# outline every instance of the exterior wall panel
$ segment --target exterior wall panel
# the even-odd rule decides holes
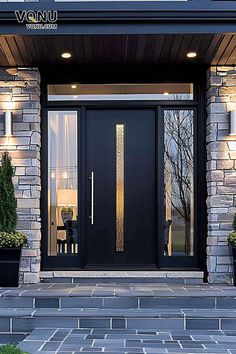
[[[20,69],[14,69],[0,68],[0,151],[8,150],[12,158],[12,162],[15,169],[14,183],[18,206],[18,229],[25,233],[28,239],[28,243],[22,252],[22,257],[20,269],[20,281],[26,283],[39,283],[40,259],[41,224],[40,215],[40,192],[41,188],[40,173],[40,142],[41,138],[40,133],[40,77],[38,69],[34,68]],[[4,111],[10,106],[13,113],[13,136],[8,138],[3,135],[4,129]]]
[[[232,277],[232,269],[229,248],[227,245],[227,237],[232,228],[232,223],[236,209],[236,147],[235,136],[230,136],[229,115],[231,110],[236,108],[236,70],[232,67],[210,67],[208,74],[207,105],[208,118],[207,119],[207,186],[208,196],[207,200],[208,218],[207,258],[207,264],[209,275],[209,282],[214,283],[230,282]],[[227,76],[217,76],[217,70],[226,72]]]

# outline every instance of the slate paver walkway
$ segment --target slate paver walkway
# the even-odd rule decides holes
[[[8,320],[13,331],[23,331],[22,325],[29,329],[30,334],[17,345],[30,354],[74,354],[78,353],[89,354],[93,353],[128,354],[184,353],[199,354],[236,354],[236,289],[233,285],[184,284],[149,282],[124,282],[120,281],[114,282],[91,281],[72,284],[52,283],[42,283],[35,285],[23,285],[16,289],[6,289],[0,288],[0,314],[4,323]]]
[[[128,354],[137,354],[144,353],[148,354],[165,353],[193,353],[236,354],[236,331],[164,331],[146,330],[92,329],[35,329],[26,339],[19,344],[20,348],[27,351],[31,354],[37,353],[40,354],[74,354],[78,353],[89,354],[93,353]]]
[[[204,297],[217,296],[229,296],[236,295],[236,288],[232,285],[227,284],[223,285],[199,284],[201,285],[188,285],[167,283],[143,282],[135,282],[123,283],[122,279],[115,282],[97,282],[95,281],[70,284],[52,283],[41,283],[33,285],[22,285],[18,288],[0,288],[0,297],[45,297],[43,296],[52,297],[68,296],[73,297],[73,296],[90,297],[108,297],[112,296],[119,297],[143,296],[147,297],[150,296],[167,297],[200,296]]]

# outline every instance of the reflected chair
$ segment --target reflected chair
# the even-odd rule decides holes
[[[66,234],[66,239],[67,249],[67,253],[77,253],[75,245],[78,245],[78,225],[77,220],[68,220],[65,222]]]

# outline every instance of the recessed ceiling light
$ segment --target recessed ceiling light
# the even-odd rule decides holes
[[[198,55],[197,54],[196,52],[189,52],[188,54],[187,52],[187,57],[190,58],[194,58]]]
[[[216,74],[219,76],[227,76],[227,71],[219,71],[217,70]]]
[[[72,90],[73,89],[77,88],[77,85],[73,84],[71,86]]]
[[[67,52],[65,52],[61,54],[61,57],[65,59],[71,58],[71,53]]]
[[[165,97],[166,96],[170,94],[168,92],[164,92]]]

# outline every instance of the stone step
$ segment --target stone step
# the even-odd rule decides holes
[[[226,295],[222,296],[218,295],[213,296],[209,293],[202,296],[202,294],[198,296],[196,293],[188,296],[186,295],[174,293],[160,294],[160,296],[154,296],[146,293],[138,292],[134,292],[131,294],[122,294],[122,292],[116,296],[103,292],[89,296],[83,296],[83,292],[76,292],[65,295],[65,292],[56,291],[46,292],[42,291],[34,292],[29,291],[17,296],[13,293],[9,292],[4,295],[0,295],[0,309],[3,308],[57,308],[61,309],[66,308],[93,308],[110,309],[114,308],[121,309],[164,309],[168,308],[177,309],[195,309],[236,309],[236,291],[234,290],[231,295]]]
[[[42,283],[89,283],[113,283],[111,282],[122,284],[133,282],[144,283],[163,283],[186,284],[203,284],[204,280],[204,271],[152,271],[154,270],[148,271],[126,270],[104,271],[84,270],[82,271],[42,271],[40,274],[40,278]]]
[[[81,352],[85,354],[101,352],[116,354],[133,353],[153,353],[173,353],[171,354],[187,353],[224,354],[235,353],[236,349],[236,332],[218,331],[214,330],[204,331],[183,330],[161,331],[154,330],[118,329],[65,329],[56,328],[52,329],[36,329],[18,345],[20,348],[32,354],[37,353],[41,354],[49,353],[68,354]]]
[[[46,328],[54,328],[58,325],[64,328],[93,328],[116,329],[127,329],[170,330],[236,330],[236,311],[231,310],[177,310],[169,309],[165,310],[149,309],[130,310],[124,309],[54,309],[2,309],[0,313],[0,332],[30,332],[37,327]]]

